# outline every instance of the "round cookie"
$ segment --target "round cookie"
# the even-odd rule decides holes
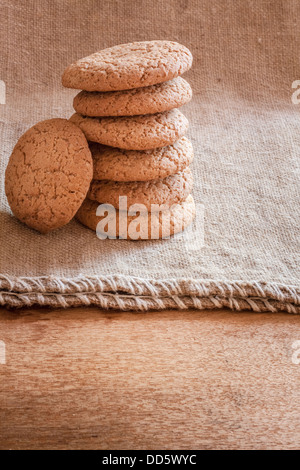
[[[192,190],[193,184],[193,178],[190,169],[186,168],[185,170],[162,180],[158,180],[137,182],[118,182],[103,180],[105,181],[92,181],[87,197],[91,200],[106,204],[110,204],[116,208],[119,208],[119,196],[127,196],[127,206],[128,208],[134,204],[140,204],[144,206],[150,211],[152,204],[163,205],[167,207],[185,200]]]
[[[124,181],[147,181],[157,179],[162,179],[181,171],[192,163],[193,159],[193,148],[191,142],[185,137],[183,137],[172,145],[167,146],[150,150],[139,151],[133,150],[127,150],[104,146],[96,143],[90,143],[90,149],[92,153],[94,164],[94,180],[101,180]]]
[[[109,92],[92,92],[82,91],[74,97],[73,106],[76,112],[85,116],[95,117],[110,116],[127,116],[151,114],[167,111],[185,104],[191,100],[192,96],[192,90],[188,82],[180,77],[178,77],[170,81],[147,87],[121,91]]]
[[[171,80],[189,70],[192,64],[192,54],[186,47],[176,42],[159,40],[155,41],[136,42],[114,46],[95,53],[79,60],[67,67],[63,74],[62,83],[65,87],[90,91],[110,91],[127,90],[135,88],[144,87]]]
[[[17,218],[30,227],[42,233],[47,233],[68,223],[74,216],[86,197],[93,174],[93,167],[92,158],[86,138],[80,129],[72,123],[64,119],[51,119],[37,124],[27,131],[19,140],[14,148],[6,170],[5,181],[5,189],[7,198],[12,211]]]
[[[149,115],[122,117],[104,117],[100,118],[90,117],[85,117],[76,113],[71,116],[70,121],[79,126],[89,141],[96,142],[109,146],[132,150],[147,150],[172,144],[184,135],[188,128],[188,120],[177,108],[166,112]]]
[[[99,205],[97,202],[86,199],[76,215],[77,220],[90,229],[97,232],[98,238],[118,238],[136,240],[163,239],[175,234],[181,232],[191,224],[196,214],[195,204],[192,195],[189,195],[186,200],[178,204],[174,204],[170,209],[163,212],[142,213],[135,215],[130,215],[125,212],[116,210],[107,212],[104,210],[101,216],[95,215]]]

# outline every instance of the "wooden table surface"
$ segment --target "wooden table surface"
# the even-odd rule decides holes
[[[300,318],[289,314],[236,313],[228,311],[170,311],[146,313],[132,313],[110,312],[90,308],[67,310],[23,310],[16,313],[0,309],[0,341],[5,343],[6,363],[0,365],[0,449],[146,449],[296,449],[300,447],[300,366],[294,341],[300,341]]]

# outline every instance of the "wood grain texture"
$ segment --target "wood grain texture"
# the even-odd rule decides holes
[[[293,342],[300,339],[300,317],[286,314],[270,314],[236,313],[228,311],[168,311],[143,314],[106,312],[91,308],[68,310],[23,310],[17,313],[0,310],[0,339],[6,343],[7,363],[0,366],[0,449],[237,449],[297,449],[300,444],[299,420],[300,416],[299,366],[292,362]]]

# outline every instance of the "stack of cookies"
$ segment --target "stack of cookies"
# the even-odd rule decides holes
[[[182,230],[191,223],[195,215],[195,204],[191,195],[193,180],[189,166],[193,159],[192,143],[185,137],[188,127],[188,120],[177,108],[190,101],[192,94],[191,86],[180,76],[192,66],[192,55],[187,48],[177,43],[168,41],[151,41],[126,44],[109,48],[82,59],[71,65],[64,72],[62,82],[64,86],[82,90],[74,99],[75,114],[69,119],[82,130],[89,142],[94,164],[93,179],[87,197],[77,214],[77,219],[86,226],[111,238],[148,239],[167,237]],[[100,204],[114,208],[111,212],[99,209]]]

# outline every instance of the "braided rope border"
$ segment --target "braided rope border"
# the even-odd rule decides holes
[[[222,281],[185,279],[177,280],[171,279],[163,281],[143,279],[118,275],[112,276],[98,277],[59,278],[54,276],[44,277],[24,277],[18,278],[4,275],[0,275],[0,305],[9,308],[16,308],[38,306],[45,306],[55,308],[63,308],[81,306],[96,306],[105,309],[110,309],[142,311],[169,309],[205,309],[228,308],[239,311],[244,310],[251,310],[257,312],[277,312],[282,311],[295,314],[300,314],[300,288],[295,286],[288,286],[283,284],[254,281],[245,282],[241,281]]]

